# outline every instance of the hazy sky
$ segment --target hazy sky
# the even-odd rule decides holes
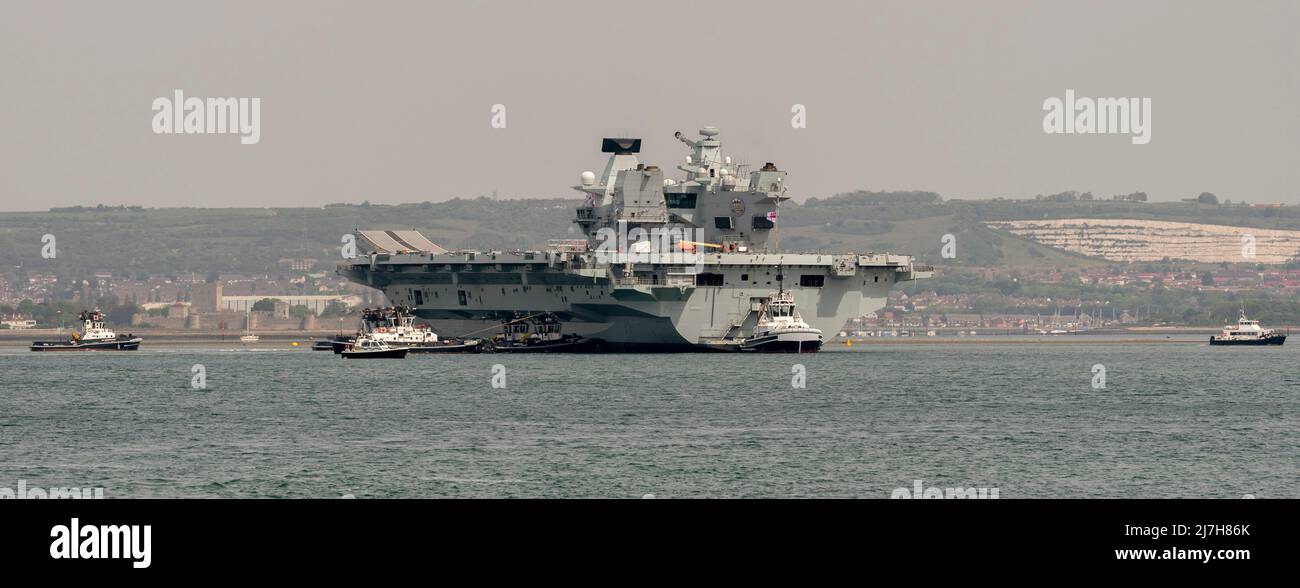
[[[619,2],[70,2],[6,1],[0,32],[0,210],[23,210],[96,203],[156,206],[295,206],[347,201],[404,202],[479,196],[569,197],[581,171],[601,168],[600,137],[626,134],[645,138],[642,160],[672,168],[687,152],[672,136],[712,124],[721,127],[724,150],[753,164],[771,160],[790,172],[789,185],[797,199],[853,190],[925,189],[953,197],[1024,197],[1073,189],[1104,195],[1144,190],[1155,200],[1172,200],[1210,191],[1232,200],[1300,202],[1300,2],[1012,2]],[[1152,142],[1139,146],[1117,135],[1045,135],[1042,102],[1069,89],[1084,97],[1148,97],[1152,99]],[[157,135],[152,131],[152,101],[179,89],[194,97],[260,97],[261,142],[243,146],[234,135]],[[806,105],[808,128],[791,128],[791,105]],[[491,129],[491,106],[505,104],[507,128]]]

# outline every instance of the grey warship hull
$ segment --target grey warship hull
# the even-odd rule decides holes
[[[552,312],[564,325],[564,330],[599,342],[598,351],[661,352],[732,350],[749,334],[757,309],[771,288],[779,265],[792,284],[785,286],[798,297],[805,322],[829,334],[839,331],[848,319],[873,312],[885,306],[890,286],[928,275],[928,269],[914,267],[908,257],[883,254],[838,256],[801,253],[719,254],[703,255],[703,270],[696,274],[651,276],[628,281],[606,275],[611,269],[598,264],[592,255],[532,252],[412,254],[376,256],[373,262],[351,264],[340,271],[350,279],[380,289],[391,302],[410,306],[415,314],[446,336],[484,336],[520,313]]]

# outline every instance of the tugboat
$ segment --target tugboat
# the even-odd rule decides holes
[[[818,352],[823,344],[822,331],[812,327],[803,321],[795,307],[794,294],[783,289],[783,277],[778,269],[777,281],[780,288],[760,308],[758,320],[751,335],[742,341],[739,350],[749,352],[806,353]]]
[[[384,342],[392,346],[408,346],[437,342],[437,337],[428,326],[418,326],[414,324],[415,317],[404,308],[399,306],[388,308],[367,308],[362,311],[360,327],[356,334],[352,336],[339,335],[332,342],[332,349],[337,354],[348,346],[353,345],[363,337],[367,337]]]
[[[363,309],[360,329],[355,336],[340,335],[328,343],[336,354],[340,353],[350,345],[354,345],[363,337],[383,342],[392,347],[401,347],[412,353],[475,353],[479,351],[481,342],[476,339],[462,339],[456,338],[441,340],[427,324],[415,324],[415,317],[407,307],[396,306],[389,308]]]
[[[105,327],[103,312],[98,309],[91,311],[83,310],[78,318],[84,323],[80,334],[74,331],[68,340],[58,341],[34,341],[30,347],[30,351],[76,351],[99,350],[133,351],[138,349],[142,339],[129,334],[120,335]]]
[[[1220,335],[1210,337],[1210,345],[1283,345],[1288,335],[1273,329],[1263,329],[1257,320],[1249,320],[1241,308],[1237,325],[1226,325]]]
[[[504,323],[502,333],[493,337],[489,344],[490,350],[494,352],[511,353],[580,352],[590,350],[598,345],[594,342],[576,334],[562,332],[562,324],[553,313],[542,313],[514,319]]]
[[[362,336],[339,353],[344,358],[405,358],[408,352],[408,348],[400,347],[393,347],[382,341]]]

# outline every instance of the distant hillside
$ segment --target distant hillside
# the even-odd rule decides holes
[[[329,269],[340,257],[341,236],[358,228],[414,228],[443,246],[488,249],[541,247],[548,239],[577,236],[571,220],[578,199],[499,200],[480,198],[398,205],[332,205],[320,208],[218,209],[185,208],[159,209],[112,207],[58,209],[47,212],[0,213],[0,272],[53,272],[67,278],[83,278],[96,271],[109,271],[119,275],[177,274],[182,272],[279,273],[280,258],[316,258],[320,269]],[[1079,218],[1143,219],[1300,230],[1300,207],[1260,208],[1183,203],[1148,203],[1109,201],[993,201],[945,200],[932,192],[856,192],[783,205],[779,232],[781,248],[829,251],[886,251],[911,254],[923,261],[940,265],[1078,267],[1108,262],[1044,246],[983,224],[989,221]],[[945,233],[956,237],[956,258],[944,260],[939,253]],[[56,236],[57,258],[41,259],[42,235]]]
[[[1130,219],[1102,219],[1088,218],[1005,221],[988,223],[992,226],[1043,245],[1113,261],[1131,261],[1188,260],[1213,263],[1226,262],[1250,262],[1268,264],[1283,264],[1294,260],[1300,251],[1300,231],[1267,229],[1221,225]]]
[[[51,271],[77,279],[97,270],[132,275],[221,272],[277,274],[279,259],[289,257],[319,259],[318,267],[329,268],[340,259],[341,237],[357,228],[415,228],[434,238],[436,242],[455,247],[502,248],[526,247],[567,235],[575,201],[552,199],[498,201],[482,199],[391,206],[371,205],[333,205],[320,208],[216,209],[185,208],[165,209],[97,208],[31,213],[0,213],[0,263],[9,271],[20,264],[26,272]],[[40,258],[43,234],[55,235],[58,255],[53,261]]]
[[[781,247],[826,250],[876,250],[911,254],[923,261],[943,266],[1046,266],[1075,268],[1110,263],[1084,248],[1055,248],[985,224],[991,221],[1086,218],[1095,219],[1134,219],[1235,226],[1277,230],[1300,229],[1300,206],[1256,208],[1242,204],[1230,205],[1202,204],[1186,202],[1156,203],[1107,200],[945,200],[933,192],[859,192],[822,199],[812,198],[803,203],[784,206],[781,213]],[[956,258],[943,260],[940,253],[944,234],[955,236]]]

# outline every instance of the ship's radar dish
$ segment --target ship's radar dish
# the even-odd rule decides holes
[[[717,136],[720,132],[718,128],[713,126],[707,126],[699,130],[699,134],[706,137],[712,137]]]

